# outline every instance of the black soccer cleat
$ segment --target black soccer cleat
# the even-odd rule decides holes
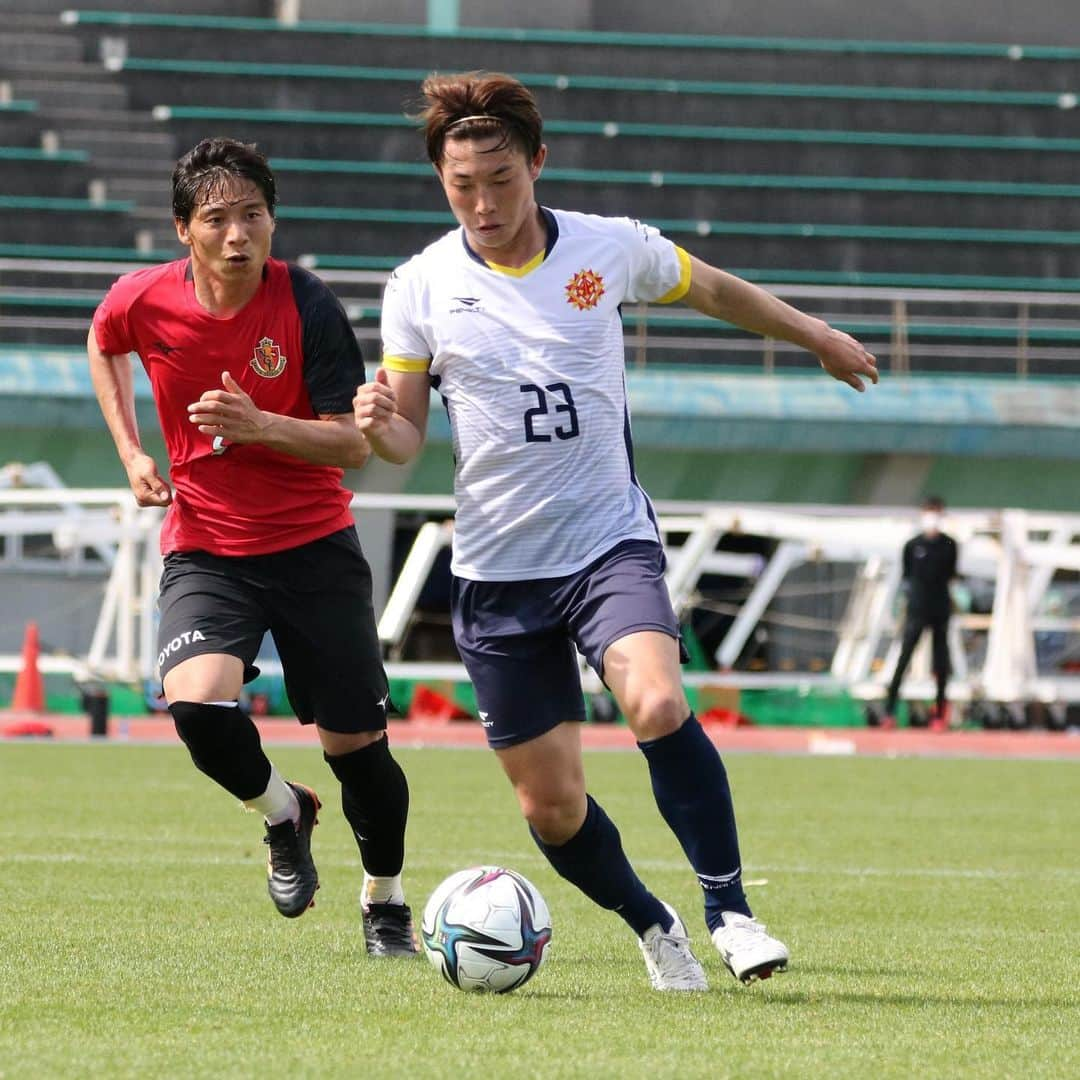
[[[411,957],[417,955],[419,951],[412,921],[410,908],[406,904],[372,903],[362,911],[364,936],[367,955],[374,957]]]
[[[318,874],[311,855],[310,846],[311,836],[321,804],[315,792],[302,785],[289,783],[298,798],[300,809],[299,823],[295,824],[290,820],[274,825],[268,825],[264,841],[269,847],[267,867],[269,895],[282,915],[289,918],[298,917],[314,904],[314,894],[319,887]]]

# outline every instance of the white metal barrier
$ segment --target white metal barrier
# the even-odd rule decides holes
[[[745,580],[748,594],[716,652],[717,671],[688,675],[688,683],[750,687],[783,686],[830,686],[869,699],[880,696],[895,664],[895,650],[885,646],[893,629],[901,547],[915,529],[911,512],[848,507],[748,506],[659,502],[657,508],[669,558],[668,583],[677,610],[684,613],[695,605],[702,575],[716,573]],[[1057,571],[1080,572],[1080,516],[1007,510],[951,513],[945,526],[960,543],[960,574],[994,583],[993,608],[989,615],[957,615],[952,642],[955,674],[950,691],[954,697],[1007,702],[1080,700],[1080,678],[1067,675],[1039,676],[1034,662],[1036,633],[1080,633],[1080,618],[1039,613]],[[160,564],[158,540],[162,511],[137,508],[127,489],[37,489],[0,487],[0,535],[51,533],[60,552],[87,545],[106,546],[112,559],[96,627],[84,653],[70,658],[42,657],[43,671],[68,671],[77,678],[140,682],[153,677],[156,668],[155,607]],[[744,646],[793,568],[812,561],[852,564],[856,573],[827,673],[733,671]],[[437,679],[465,678],[461,664],[415,663],[400,659],[420,594],[439,552],[452,542],[452,498],[445,496],[364,495],[352,499],[357,511],[374,509],[421,513],[434,519],[420,528],[379,620],[379,635],[387,650],[390,675]],[[732,533],[767,538],[774,543],[772,558],[716,550],[721,537]],[[986,632],[985,661],[969,668],[958,640],[961,634]],[[917,655],[912,674],[916,693],[928,692],[929,681]],[[18,670],[20,656],[0,654],[0,671]],[[598,680],[589,676],[586,689],[599,690]]]

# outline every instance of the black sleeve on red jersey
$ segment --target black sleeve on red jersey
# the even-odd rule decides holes
[[[341,303],[329,288],[315,275],[290,263],[289,270],[293,294],[301,321],[304,358],[303,374],[313,409],[318,414],[342,414],[352,412],[352,400],[357,386],[366,380],[361,350]]]

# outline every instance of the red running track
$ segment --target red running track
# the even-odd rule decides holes
[[[720,751],[793,754],[1048,759],[1080,759],[1080,733],[1053,733],[1042,731],[955,731],[943,733],[906,729],[889,731],[850,728],[746,727],[706,726],[706,730]],[[391,720],[388,733],[397,747],[484,747],[483,729],[474,721],[430,722]],[[73,741],[89,738],[89,720],[83,716],[67,714],[18,714],[0,709],[0,738],[34,738],[22,732],[36,725],[50,740]],[[109,717],[109,741],[119,744],[175,743],[177,738],[170,718],[158,716]],[[283,718],[256,720],[263,738],[268,744],[317,744],[314,730]],[[585,724],[582,729],[582,742],[586,749],[623,750],[635,747],[633,736],[625,726]]]

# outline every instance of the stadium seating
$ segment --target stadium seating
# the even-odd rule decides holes
[[[719,81],[525,71],[519,77],[535,93],[545,118],[649,123],[667,120],[675,103],[681,123],[791,128],[849,125],[860,130],[902,129],[1049,135],[1060,129],[1060,113],[1073,99],[1059,92],[747,81]],[[129,56],[117,65],[132,93],[132,106],[148,108],[171,97],[181,85],[189,100],[228,101],[231,106],[399,112],[408,106],[428,68],[250,61]]]
[[[108,244],[115,236],[117,229],[116,218],[132,210],[132,204],[125,202],[98,202],[83,198],[59,198],[53,197],[0,195],[0,234],[10,243],[34,243],[43,237],[53,240],[63,239],[76,230],[82,243]]]
[[[921,288],[1005,288],[1075,293],[1080,275],[1080,129],[1073,76],[1076,49],[961,45],[472,29],[452,35],[453,66],[509,69],[531,85],[544,112],[551,154],[541,190],[545,202],[603,213],[628,213],[656,223],[695,253],[764,282]],[[267,5],[232,5],[230,18],[204,15],[214,4],[185,5],[181,16],[159,1],[138,13],[82,12],[37,28],[19,63],[0,61],[0,77],[23,102],[9,147],[32,149],[47,130],[53,147],[83,155],[29,165],[7,195],[71,199],[92,195],[80,212],[42,205],[0,208],[7,245],[43,242],[99,259],[108,250],[177,251],[168,208],[168,167],[177,154],[207,134],[228,134],[258,142],[277,168],[282,201],[276,251],[319,268],[386,269],[452,224],[412,123],[403,115],[427,70],[447,67],[448,38],[417,27],[314,23],[288,27],[257,17]],[[915,338],[976,341],[1015,338],[1017,329],[985,320],[964,330],[944,308],[913,330]],[[1072,341],[1073,325],[1033,324],[1031,341]],[[64,105],[72,73],[86,74],[87,100]],[[34,59],[51,64],[52,90],[31,78]],[[866,312],[837,300],[834,314],[856,318]],[[32,287],[6,276],[25,291],[18,303],[33,305]],[[346,296],[358,312],[369,299]]]
[[[48,192],[51,197],[86,198],[93,173],[89,168],[76,168],[72,165],[85,165],[90,157],[84,151],[70,150],[48,153],[35,147],[15,146],[0,146],[0,190],[6,195],[32,195]]]
[[[29,100],[13,100],[6,102],[0,102],[0,120],[2,127],[4,143],[11,145],[33,145],[40,136],[44,124],[38,112],[37,103]]]

